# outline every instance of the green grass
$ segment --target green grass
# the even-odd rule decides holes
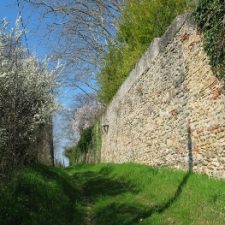
[[[197,225],[216,224],[220,225],[225,224],[225,181],[208,178],[207,176],[188,173],[166,169],[156,169],[142,165],[130,164],[119,165],[105,164],[99,164],[95,165],[80,165],[64,169],[51,169],[41,166],[20,171],[12,180],[10,184],[0,193],[0,224],[3,225],[66,225],[132,225],[141,224],[148,225],[152,224],[156,225],[169,224],[185,225],[190,224]]]

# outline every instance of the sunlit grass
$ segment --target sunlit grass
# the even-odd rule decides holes
[[[204,175],[199,175],[161,168],[157,169],[146,166],[133,164],[111,165],[113,164],[99,164],[95,165],[80,165],[64,169],[51,169],[41,166],[31,169],[26,169],[19,172],[5,190],[1,192],[0,205],[0,224],[3,225],[46,225],[51,225],[55,224],[64,225],[80,225],[84,224],[106,225],[167,224],[175,224],[179,225],[194,224],[213,224],[217,225],[225,224],[225,181],[221,180],[211,179]]]

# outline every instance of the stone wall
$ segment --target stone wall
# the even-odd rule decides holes
[[[46,165],[53,166],[54,166],[54,155],[53,136],[53,130],[52,119],[50,118],[47,124],[40,128],[38,140],[36,144],[35,151],[36,151],[38,155],[37,156],[38,161]]]
[[[215,76],[209,64],[209,59],[203,48],[202,35],[198,32],[195,24],[190,16],[188,14],[177,17],[162,38],[156,38],[146,52],[139,61],[127,79],[121,87],[102,117],[102,140],[101,161],[118,163],[129,162],[134,162],[141,163],[153,166],[166,166],[179,169],[187,169],[217,177],[225,177],[225,99],[223,82],[219,81]]]

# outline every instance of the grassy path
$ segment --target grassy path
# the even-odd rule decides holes
[[[66,169],[52,169],[41,166],[24,170],[19,172],[12,181],[0,194],[0,224],[3,225],[117,225],[135,225],[139,224],[150,225],[162,225],[166,224],[187,225],[221,225],[225,224],[225,181],[221,180],[210,179],[206,176],[189,174],[182,172],[165,169],[155,169],[145,166],[132,164],[118,165],[112,165],[100,164],[98,165],[85,165],[77,166]]]

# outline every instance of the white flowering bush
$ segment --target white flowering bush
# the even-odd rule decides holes
[[[4,20],[0,29],[0,171],[8,165],[16,166],[22,164],[31,162],[35,160],[38,154],[35,150],[34,145],[38,138],[42,126],[46,124],[57,107],[54,99],[53,90],[58,69],[50,71],[48,70],[46,62],[40,62],[33,56],[27,53],[26,49],[21,47],[21,31],[18,29],[19,25],[19,20],[18,20],[15,28],[10,33],[6,32],[7,24]]]

